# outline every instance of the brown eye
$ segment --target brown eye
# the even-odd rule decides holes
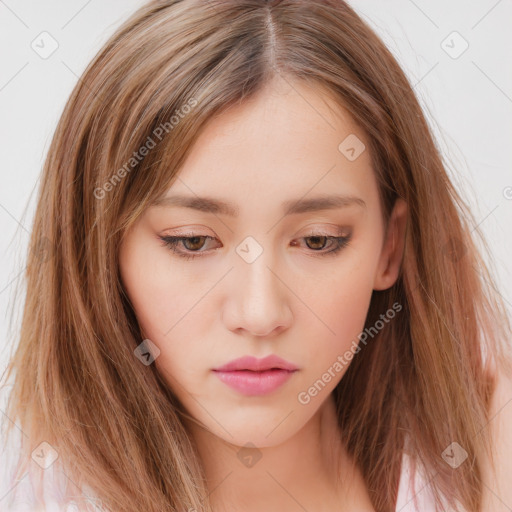
[[[183,238],[182,241],[184,247],[188,250],[193,251],[197,251],[201,249],[204,245],[204,243],[208,237],[204,236],[194,236],[196,237],[191,237]]]
[[[311,249],[316,250],[320,250],[324,248],[327,241],[328,236],[312,236],[308,237],[305,237],[306,243],[307,246]],[[308,242],[308,241],[308,240],[312,242]]]
[[[181,257],[188,259],[202,256],[207,251],[202,249],[207,246],[208,240],[212,240],[215,238],[208,236],[202,236],[161,236],[159,237],[165,247],[169,248],[172,252]]]
[[[305,243],[306,249],[309,249],[310,255],[321,256],[335,255],[348,244],[351,239],[351,232],[345,236],[334,236],[315,234],[301,238]],[[296,242],[298,241],[293,241],[292,246],[302,245]]]

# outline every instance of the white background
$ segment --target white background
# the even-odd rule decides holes
[[[512,175],[512,62],[510,54],[512,47],[512,2],[508,0],[451,1],[431,0],[353,0],[349,3],[375,28],[398,59],[414,86],[445,156],[451,162],[450,171],[457,186],[469,203],[493,253],[499,290],[506,302],[508,309],[512,311],[511,275]],[[24,292],[22,288],[14,295],[15,289],[23,284],[22,275],[41,167],[54,130],[67,98],[85,67],[118,25],[143,2],[139,0],[48,0],[43,2],[32,0],[0,0],[0,139],[1,143],[0,208],[0,372],[4,368],[17,336]],[[57,51],[43,60],[30,46],[46,30],[58,43]],[[443,46],[454,54],[463,48],[464,40],[470,45],[456,60],[446,53]],[[451,35],[456,30],[462,38]]]

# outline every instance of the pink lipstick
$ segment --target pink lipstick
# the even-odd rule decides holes
[[[226,384],[237,391],[245,395],[251,396],[268,394],[277,389],[289,379],[298,368],[297,366],[273,354],[262,359],[258,359],[251,356],[246,356],[232,361],[224,365],[213,370],[219,379]]]

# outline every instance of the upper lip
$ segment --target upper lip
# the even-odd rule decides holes
[[[298,370],[297,366],[275,355],[270,355],[260,359],[250,356],[246,356],[233,360],[222,366],[215,368],[214,371],[235,371],[240,370],[263,371],[271,369],[284,369],[290,371]]]

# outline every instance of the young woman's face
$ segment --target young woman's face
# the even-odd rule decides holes
[[[399,245],[386,236],[377,187],[364,134],[344,112],[335,114],[324,102],[320,91],[313,92],[298,83],[279,82],[255,98],[213,120],[196,142],[177,179],[167,193],[167,198],[184,197],[149,208],[127,235],[120,249],[121,276],[144,334],[160,351],[154,363],[189,413],[214,434],[235,445],[273,446],[294,434],[312,418],[341,379],[351,361],[345,353],[354,351],[365,321],[373,289],[386,289],[395,282],[400,259],[393,255]],[[219,372],[214,370],[245,355],[260,358],[273,354],[291,363],[297,371]],[[177,238],[166,246],[162,237],[192,237],[187,240]]]

